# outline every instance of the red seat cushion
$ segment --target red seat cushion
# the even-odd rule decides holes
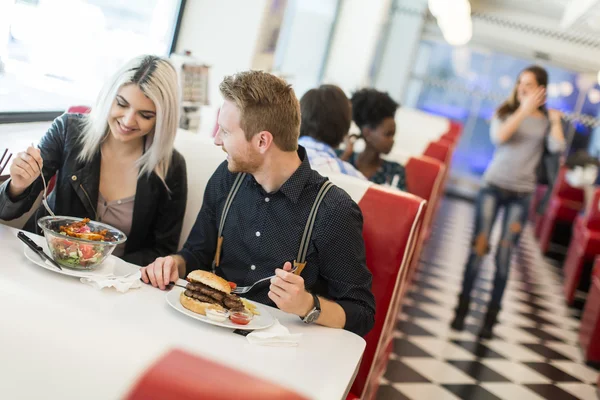
[[[428,237],[431,225],[438,202],[441,197],[442,183],[446,168],[441,161],[425,156],[419,157],[410,157],[405,167],[406,173],[406,183],[408,192],[416,195],[428,201],[428,205],[423,222],[423,234],[424,238]]]
[[[79,105],[81,106],[72,106],[68,108],[67,113],[77,113],[86,114],[90,112],[91,110],[91,108],[87,106],[83,106]]]
[[[381,373],[387,362],[386,351],[387,344],[391,339],[395,324],[403,283],[410,264],[419,235],[425,207],[425,200],[407,193],[387,190],[377,186],[371,186],[358,203],[362,211],[364,220],[363,233],[366,251],[367,265],[373,276],[372,290],[376,301],[375,327],[365,336],[366,346],[362,361],[351,391],[355,395],[361,398],[369,398],[377,389]]]
[[[431,157],[440,161],[445,165],[448,166],[450,161],[450,149],[451,145],[448,142],[439,140],[441,141],[430,142],[426,149],[424,153],[425,156]]]
[[[143,374],[127,396],[126,400],[190,400],[201,399],[222,400],[239,399],[262,400],[276,399],[305,400],[307,398],[278,385],[250,375],[207,359],[192,355],[180,350],[173,350],[160,359]]]

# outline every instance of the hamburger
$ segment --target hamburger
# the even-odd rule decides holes
[[[206,315],[206,309],[211,308],[220,310],[237,311],[244,311],[245,307],[241,299],[236,295],[231,293],[231,287],[228,281],[212,273],[201,270],[191,271],[187,276],[187,281],[186,290],[180,294],[180,303],[187,309],[191,311],[202,315]]]

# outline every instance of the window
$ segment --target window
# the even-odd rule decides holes
[[[63,110],[72,105],[92,104],[102,84],[114,71],[131,58],[144,53],[168,55],[172,41],[181,0],[18,0],[14,1],[0,1],[0,113],[13,112],[38,112]]]

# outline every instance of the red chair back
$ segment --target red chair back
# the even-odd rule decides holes
[[[91,108],[87,106],[84,106],[80,105],[78,106],[72,106],[67,109],[67,113],[75,113],[86,114],[90,112],[91,110]]]
[[[353,395],[362,399],[369,399],[376,393],[380,377],[387,364],[388,348],[397,318],[397,313],[404,282],[419,236],[426,203],[422,198],[401,191],[391,190],[340,174],[331,174],[329,177],[335,184],[348,192],[358,204],[363,214],[363,236],[365,244],[367,265],[373,276],[372,289],[376,303],[375,323],[373,329],[365,336],[366,346],[362,361],[351,391]],[[362,190],[357,196],[357,188]]]
[[[589,230],[596,231],[600,231],[600,188],[596,188],[595,192],[593,197],[592,204],[584,218],[584,224]]]
[[[454,121],[450,121],[450,124],[449,129],[445,135],[447,135],[455,139],[455,142],[457,142],[461,135],[462,134],[463,126],[461,123]]]
[[[423,221],[423,237],[427,239],[435,209],[441,194],[443,179],[446,168],[440,161],[430,157],[424,156],[419,157],[411,157],[405,165],[407,190],[408,192],[427,200],[428,204]]]
[[[569,185],[566,180],[566,176],[567,168],[562,166],[560,169],[553,188],[553,192],[552,197],[559,197],[563,199],[582,203],[584,200],[584,194],[583,190],[579,188],[575,188]]]
[[[425,151],[424,155],[435,159],[442,162],[447,168],[450,164],[451,150],[451,145],[448,141],[438,140],[440,141],[430,142]]]
[[[189,400],[202,399],[221,400],[238,399],[261,400],[279,400],[283,399],[298,400],[307,400],[307,398],[278,385],[217,363],[179,350],[173,350],[160,359],[144,373],[125,399],[130,400]]]

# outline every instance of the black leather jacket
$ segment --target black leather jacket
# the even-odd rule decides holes
[[[185,160],[181,154],[174,150],[166,181],[171,193],[154,173],[138,178],[131,231],[125,246],[124,260],[141,266],[149,264],[159,257],[175,253],[178,246],[187,200],[187,181]],[[64,114],[56,119],[40,143],[41,155],[44,162],[42,170],[47,183],[56,174],[56,185],[48,199],[48,203],[56,215],[66,215],[97,220],[96,213],[99,189],[101,158],[99,150],[92,163],[83,163],[77,160],[81,147],[79,142],[82,114]],[[19,217],[31,209],[43,187],[41,176],[19,197],[11,200],[7,193],[8,181],[0,186],[0,219],[11,220]],[[37,220],[48,214],[42,205],[27,222],[24,229],[30,232],[41,234],[41,229],[37,225]]]

